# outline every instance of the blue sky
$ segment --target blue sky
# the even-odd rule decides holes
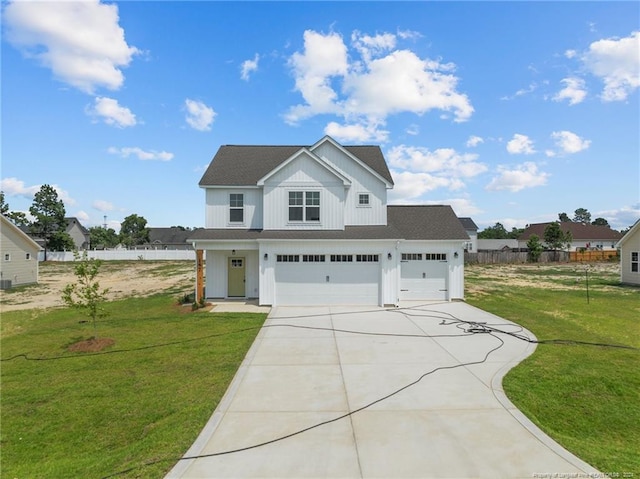
[[[63,2],[2,2],[2,189],[12,210],[27,211],[40,184],[55,185],[69,216],[77,216],[86,227],[107,223],[118,231],[121,220],[133,213],[146,217],[149,226],[204,226],[204,193],[197,184],[220,144],[312,144],[327,134],[343,144],[378,144],[383,150],[396,184],[388,199],[395,204],[450,204],[459,216],[471,216],[481,229],[501,221],[508,229],[556,219],[559,213],[587,207],[593,218],[604,216],[615,229],[627,228],[640,217],[640,4],[636,2],[205,2],[102,2],[90,0]]]

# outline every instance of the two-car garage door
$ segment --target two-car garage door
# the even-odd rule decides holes
[[[310,255],[296,254],[292,255],[277,255],[275,271],[275,289],[276,305],[323,305],[327,304],[344,305],[378,305],[380,294],[380,255],[364,254],[326,254]]]
[[[447,255],[444,253],[402,253],[401,269],[400,300],[448,300],[448,268]]]

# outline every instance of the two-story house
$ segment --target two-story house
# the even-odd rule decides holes
[[[327,136],[311,146],[221,146],[199,183],[206,196],[205,228],[194,232],[190,239],[197,254],[198,267],[204,267],[206,280],[197,274],[196,296],[210,298],[258,298],[261,305],[365,304],[372,305],[395,305],[404,300],[424,301],[461,299],[464,295],[463,277],[464,249],[469,237],[450,206],[387,206],[387,193],[393,186],[393,180],[380,148],[376,146],[343,146]]]

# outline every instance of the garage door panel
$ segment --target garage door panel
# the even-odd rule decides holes
[[[331,304],[342,305],[355,304],[377,305],[379,301],[379,263],[358,263],[354,262],[342,263],[321,262],[317,263],[300,263],[277,263],[275,272],[276,286],[276,303],[280,305],[314,305]]]
[[[401,261],[401,273],[400,300],[446,300],[448,297],[447,285],[448,273],[448,263],[443,261],[419,260]]]

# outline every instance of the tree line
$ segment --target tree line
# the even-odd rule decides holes
[[[29,209],[29,213],[33,219],[31,221],[24,212],[12,211],[6,201],[4,192],[0,191],[0,213],[19,227],[25,228],[32,237],[39,238],[44,242],[45,260],[47,251],[54,251],[75,250],[76,247],[73,240],[67,231],[66,210],[63,201],[59,198],[56,189],[45,183],[34,196],[33,202]],[[119,234],[112,228],[96,226],[89,228],[90,240],[91,247],[111,248],[121,245],[128,247],[149,243],[149,229],[145,218],[136,214],[132,214],[123,219]]]

